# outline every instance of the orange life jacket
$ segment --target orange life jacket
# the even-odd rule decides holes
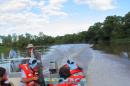
[[[28,64],[20,64],[19,66],[24,72],[26,76],[26,78],[30,78],[34,77],[33,73],[32,73],[31,69],[30,69]],[[32,81],[33,82],[26,83],[26,86],[34,86],[34,82]]]

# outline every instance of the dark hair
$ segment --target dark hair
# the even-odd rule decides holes
[[[74,62],[71,62],[71,64],[74,64]]]
[[[0,67],[0,77],[3,77],[6,72],[6,69],[2,67]]]
[[[67,63],[70,64],[70,60],[67,60]]]
[[[6,69],[2,67],[0,67],[0,77],[2,78],[6,72]],[[0,82],[0,86],[12,86],[12,84],[10,83],[5,83],[5,81],[3,80],[1,81]]]
[[[71,74],[70,75],[70,71],[69,67],[64,66],[60,68],[59,71],[60,78],[64,78],[64,79],[68,78]]]

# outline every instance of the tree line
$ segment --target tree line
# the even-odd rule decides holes
[[[25,46],[29,43],[33,43],[35,45],[47,45],[62,44],[79,43],[100,43],[105,42],[120,41],[120,42],[125,40],[129,41],[130,39],[130,12],[129,12],[124,16],[115,16],[117,15],[111,16],[107,16],[103,22],[97,22],[90,26],[88,30],[80,32],[76,34],[67,34],[63,36],[60,36],[54,37],[46,35],[42,32],[38,32],[40,33],[37,35],[32,35],[28,33],[19,35],[14,34],[12,35],[4,36],[0,36],[0,37],[3,41],[2,46],[13,47],[21,48],[25,48]]]
[[[80,43],[84,41],[85,43],[84,38],[85,40],[85,35],[87,31],[83,31],[85,32],[81,32],[77,34],[68,34],[64,36],[60,36],[54,37],[46,35],[42,32],[38,32],[40,33],[37,35],[33,35],[28,33],[19,35],[14,34],[12,35],[4,36],[0,36],[0,37],[2,40],[2,44],[0,44],[1,46],[12,47],[19,48],[21,49],[26,47],[28,45],[26,44],[32,43],[32,44],[41,46],[45,45],[45,46],[57,44],[65,44],[76,43]]]
[[[105,22],[100,23],[102,22],[98,22],[91,26],[90,26],[88,31],[87,32],[88,37],[88,41],[96,43],[104,42],[108,41],[106,42],[120,42],[127,41],[127,43],[130,39],[130,12],[128,12],[125,16],[121,17],[123,16],[115,16],[117,15],[111,16],[107,16],[104,21]]]

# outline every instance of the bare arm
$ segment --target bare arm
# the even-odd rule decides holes
[[[33,77],[31,78],[22,78],[22,82],[27,83],[29,82],[38,80],[38,77]]]

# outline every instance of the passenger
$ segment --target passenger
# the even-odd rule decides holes
[[[8,76],[6,72],[6,69],[2,67],[0,67],[0,86],[14,86],[13,83],[9,82],[8,80]]]
[[[58,82],[60,83],[55,86],[80,86],[80,81],[85,78],[85,76],[80,74],[76,75],[78,74],[74,75],[76,74],[71,74],[69,67],[65,66],[64,66],[60,68],[59,72],[60,78],[63,78]],[[54,86],[56,85],[52,85],[52,84],[49,86]]]
[[[45,82],[43,72],[43,66],[41,60],[41,55],[38,51],[37,53],[33,44],[28,44],[26,48],[27,48],[27,57],[34,58],[35,58],[39,61],[38,66],[38,73],[39,75],[38,76],[40,85],[43,86],[45,86]]]

